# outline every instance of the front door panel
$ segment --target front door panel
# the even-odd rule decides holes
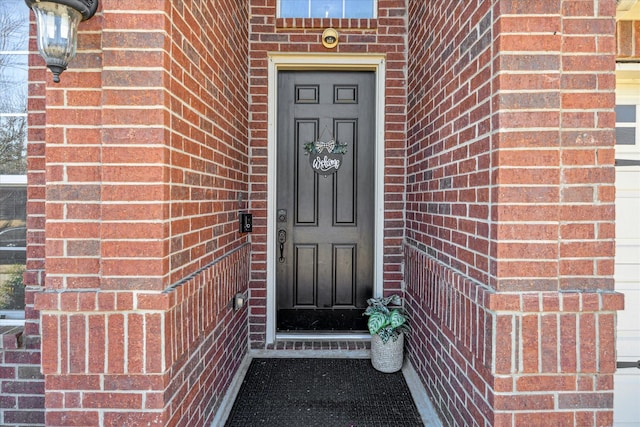
[[[373,72],[317,72],[281,71],[278,78],[278,110],[277,241],[277,286],[278,330],[365,330],[365,323],[362,312],[373,289],[374,207],[375,101]],[[338,169],[332,168],[327,172],[315,172],[309,158],[323,160],[333,146],[331,141],[344,146]],[[319,142],[318,150],[309,152],[309,143]]]

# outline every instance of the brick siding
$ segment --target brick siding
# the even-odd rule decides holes
[[[81,25],[78,55],[56,86],[37,55],[30,55],[28,174],[27,310],[22,345],[0,350],[0,423],[7,425],[175,425],[208,425],[249,347],[257,349],[367,349],[366,342],[266,343],[267,59],[268,52],[385,54],[386,59],[384,153],[384,292],[404,292],[413,330],[407,342],[409,356],[445,423],[453,425],[608,425],[612,419],[612,379],[615,368],[615,311],[622,308],[622,297],[613,291],[614,187],[613,183],[615,8],[614,0],[417,2],[379,0],[377,19],[276,19],[276,0],[123,3],[119,0],[102,0],[97,16]],[[619,55],[632,55],[634,28],[619,27]],[[327,26],[340,31],[339,47],[327,52],[319,38]],[[238,210],[254,213],[254,234],[238,234]],[[229,305],[236,291],[250,295],[248,307],[235,312]],[[29,49],[37,51],[33,35]]]
[[[386,55],[385,144],[385,169],[384,192],[385,196],[384,263],[384,286],[386,292],[401,292],[402,282],[402,240],[404,232],[404,186],[406,131],[406,23],[407,13],[405,1],[378,0],[378,17],[374,19],[312,19],[276,18],[276,0],[250,0],[250,99],[251,157],[252,161],[251,186],[251,210],[254,214],[254,232],[252,236],[253,253],[252,264],[250,334],[252,348],[266,348],[266,257],[267,193],[266,189],[268,156],[267,147],[267,115],[268,111],[267,60],[268,52],[358,54],[382,54]],[[320,41],[324,28],[334,27],[340,33],[339,44],[335,49],[326,49]]]
[[[556,1],[534,2],[504,1],[499,2],[409,3],[409,70],[407,232],[405,260],[407,299],[415,330],[409,343],[410,355],[447,425],[606,425],[612,423],[615,311],[622,308],[622,295],[613,293],[614,219],[614,107],[615,1]]]
[[[640,56],[640,21],[622,20],[617,21],[617,28],[616,32],[617,36],[617,59],[621,61],[628,61],[635,62]]]
[[[7,426],[14,425],[26,426],[31,425],[41,425],[44,421],[44,380],[40,370],[40,344],[39,337],[23,338],[23,326],[6,326],[0,328],[0,336],[2,340],[0,344],[0,423]]]
[[[44,282],[44,266],[45,180],[45,70],[43,62],[38,55],[35,34],[35,25],[32,20],[29,48],[32,53],[29,57],[28,141],[27,150],[28,173],[27,178],[27,261],[23,281],[27,287],[25,291],[25,325],[18,331],[4,332],[0,335],[2,342],[0,349],[0,423],[4,426],[19,426],[40,425],[44,424],[44,394],[45,384],[41,369],[41,345],[39,313],[34,307],[34,295],[40,290]]]
[[[622,309],[622,294],[591,292],[543,292],[499,293],[462,276],[414,246],[407,246],[405,255],[407,298],[412,326],[408,347],[412,364],[423,376],[427,390],[446,425],[482,426],[497,425],[612,425],[614,355],[615,311]]]
[[[235,312],[229,302],[237,292],[246,293],[248,286],[249,245],[247,244],[161,293],[149,292],[126,293],[118,291],[44,292],[37,295],[37,305],[41,311],[43,342],[50,346],[43,351],[42,369],[46,378],[46,425],[205,425],[211,421],[247,350],[247,308]]]
[[[28,418],[51,425],[205,424],[210,422],[247,349],[247,308],[235,312],[230,304],[234,294],[248,290],[250,244],[247,235],[238,234],[238,211],[245,208],[248,194],[248,167],[247,27],[247,5],[233,2],[216,5],[202,3],[126,5],[104,0],[95,18],[81,24],[78,55],[56,86],[36,53],[30,57],[28,251],[26,282],[29,286],[24,340],[30,347],[3,352],[3,369],[17,363],[14,354],[24,354],[13,372],[16,386],[25,387],[28,381],[40,387],[35,398],[2,411],[4,424],[27,424]],[[23,378],[30,366],[44,373],[44,377]],[[41,408],[16,415],[14,408]],[[32,35],[30,49],[37,50]]]

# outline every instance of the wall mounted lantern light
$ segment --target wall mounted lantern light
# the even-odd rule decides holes
[[[25,0],[26,4],[35,12],[38,36],[37,41],[39,52],[45,60],[47,67],[53,72],[53,81],[57,84],[60,80],[59,75],[66,69],[69,61],[75,57],[77,44],[77,31],[79,23],[90,18],[95,14],[98,7],[98,0]]]
[[[330,49],[335,48],[338,43],[338,36],[339,38],[338,32],[332,28],[328,28],[323,31],[321,40],[324,47]]]

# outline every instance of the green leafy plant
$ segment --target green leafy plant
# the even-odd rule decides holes
[[[383,297],[371,298],[367,300],[368,306],[364,313],[365,316],[369,316],[367,325],[371,335],[379,335],[383,343],[387,343],[389,339],[396,341],[402,332],[408,332],[409,328],[407,322],[408,318],[405,311],[401,305],[401,298],[395,294],[388,297]]]

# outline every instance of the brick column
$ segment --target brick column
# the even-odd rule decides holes
[[[499,131],[493,138],[492,162],[493,166],[492,219],[495,223],[492,248],[491,286],[500,291],[613,290],[614,218],[614,180],[615,74],[615,24],[610,15],[615,12],[613,2],[548,2],[535,7],[516,2],[502,2],[500,28],[494,84],[494,125]]]
[[[613,393],[613,374],[615,370],[615,310],[622,308],[620,295],[613,294],[614,236],[614,217],[615,37],[615,1],[562,2],[501,2],[494,104],[496,108],[495,123],[500,130],[494,140],[494,182],[492,218],[495,222],[491,286],[497,290],[495,305],[489,304],[496,326],[494,348],[495,377],[494,392],[495,424],[611,425],[612,421]]]
[[[247,200],[247,24],[247,6],[241,2],[190,4],[158,2],[123,5],[119,0],[102,0],[97,16],[81,24],[78,55],[57,86],[48,81],[46,93],[46,216],[45,289],[36,295],[36,308],[40,310],[42,337],[42,369],[45,376],[46,424],[53,425],[207,425],[211,420],[247,349],[247,309],[234,311],[230,301],[237,292],[247,293],[249,264],[248,236],[238,233],[239,200]]]
[[[615,1],[551,1],[533,2],[503,0],[479,5],[449,5],[447,12],[434,5],[413,7],[409,38],[414,60],[410,67],[415,96],[410,102],[408,235],[405,258],[408,305],[417,328],[410,343],[410,354],[443,417],[455,425],[611,425],[615,367],[615,311],[622,308],[622,296],[614,292],[614,109]]]

